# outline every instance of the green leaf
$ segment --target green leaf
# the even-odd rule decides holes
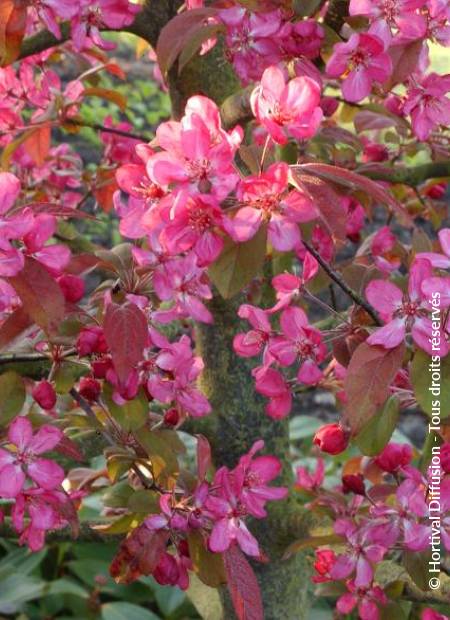
[[[389,441],[393,433],[397,423],[399,414],[399,403],[397,397],[392,395],[362,429],[355,439],[356,443],[363,454],[369,456],[374,456],[380,453]]]
[[[145,449],[152,464],[152,469],[156,480],[161,478],[161,482],[173,476],[179,471],[178,461],[174,452],[161,433],[157,431],[150,431],[146,428],[142,428],[135,434],[135,438],[142,446]]]
[[[143,390],[139,390],[137,397],[120,406],[115,403],[112,398],[112,389],[109,384],[105,384],[103,394],[104,399],[110,413],[123,429],[127,431],[140,429],[146,422],[148,418],[148,401]]]
[[[160,611],[164,617],[170,617],[185,601],[185,593],[177,587],[169,587],[160,585],[156,583],[151,586]]]
[[[26,393],[24,384],[20,375],[13,371],[9,371],[0,375],[0,424],[5,425],[11,421],[22,409],[25,401]]]
[[[317,536],[312,536],[302,539],[300,539],[291,544],[286,550],[283,557],[286,559],[295,553],[308,548],[314,548],[319,547],[325,545],[331,545],[342,544],[342,537],[335,534],[331,534],[327,535]]]
[[[59,365],[54,375],[55,388],[57,393],[62,394],[68,393],[78,379],[89,372],[89,368],[85,365],[70,361],[65,361]]]
[[[418,349],[414,356],[411,369],[411,380],[415,396],[420,406],[425,413],[431,417],[433,414],[433,401],[438,402],[437,406],[440,410],[440,417],[443,419],[450,415],[450,355],[440,359],[439,367],[435,362],[434,367],[439,370],[440,378],[436,383],[440,383],[440,389],[436,388],[433,394],[430,390],[433,378],[429,366],[432,362],[432,358],[422,351]],[[436,407],[434,412],[436,415]]]
[[[107,603],[102,606],[101,616],[102,620],[160,620],[159,616],[148,610],[147,610],[140,606],[124,602],[113,602],[111,603]]]
[[[148,514],[160,512],[159,497],[156,492],[144,489],[135,491],[129,496],[127,504],[128,509],[133,512],[138,513],[140,512]]]
[[[201,534],[196,531],[192,531],[188,536],[189,553],[193,564],[193,568],[199,578],[204,584],[213,588],[217,588],[221,584],[226,583],[226,576],[222,554],[213,553],[208,550]]]
[[[223,298],[227,299],[232,297],[241,291],[260,271],[263,265],[266,254],[266,226],[261,226],[259,230],[253,238],[246,242],[242,243],[237,243],[228,238],[225,241],[223,250],[219,257],[209,268],[209,275]]]
[[[414,582],[421,590],[425,591],[430,589],[429,584],[430,575],[429,572],[429,561],[431,561],[431,552],[427,550],[426,552],[406,551],[403,552],[403,563],[408,573]]]
[[[87,590],[82,587],[74,581],[66,578],[62,578],[54,581],[49,582],[48,587],[49,588],[44,590],[44,595],[62,595],[69,594],[77,596],[83,598],[88,598],[89,594]]]
[[[26,576],[19,573],[14,573],[3,578],[0,582],[0,613],[13,614],[22,604],[34,599],[39,598],[42,594],[44,582],[34,577]]]
[[[127,506],[130,497],[133,495],[134,491],[132,487],[126,482],[119,482],[108,488],[108,489],[103,495],[102,499],[104,505],[108,507],[119,508],[123,508]]]

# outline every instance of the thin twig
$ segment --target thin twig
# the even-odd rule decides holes
[[[374,308],[357,293],[353,289],[349,287],[339,274],[334,271],[331,267],[311,245],[307,241],[302,240],[303,243],[308,250],[316,259],[323,269],[334,282],[358,305],[364,309],[372,318],[376,325],[381,326],[382,324]]]

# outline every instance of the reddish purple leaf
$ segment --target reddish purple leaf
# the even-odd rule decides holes
[[[211,464],[211,452],[210,445],[207,439],[202,435],[197,435],[197,464],[198,474],[199,480],[204,480],[207,472]]]
[[[345,418],[356,435],[376,412],[389,396],[389,387],[402,363],[405,350],[404,342],[392,349],[386,349],[380,346],[371,346],[364,342],[358,347],[352,356],[348,368],[344,384],[344,388],[347,398],[347,402],[345,410]]]
[[[16,275],[7,279],[20,298],[26,311],[36,324],[44,330],[48,335],[56,332],[65,315],[65,300],[60,287],[46,269],[38,261],[26,256],[24,268]]]
[[[198,30],[204,27],[207,18],[213,16],[218,12],[215,8],[197,8],[181,13],[168,22],[161,32],[157,43],[156,52],[159,66],[163,75],[166,75],[184,48],[194,36]]]
[[[237,545],[233,544],[224,554],[224,561],[227,578],[228,586],[238,620],[263,620],[264,616],[263,607],[260,589],[254,571],[246,558]]]
[[[401,217],[404,222],[412,223],[410,216],[404,207],[387,191],[378,183],[358,173],[340,167],[327,164],[317,163],[309,163],[292,166],[293,170],[318,176],[318,177],[348,188],[354,190],[362,190],[376,200],[387,205]]]
[[[143,312],[134,304],[128,302],[122,305],[112,303],[107,306],[104,321],[104,331],[106,340],[111,352],[115,369],[120,380],[125,381],[131,371],[143,358],[143,351],[148,339],[148,329],[147,320]]]

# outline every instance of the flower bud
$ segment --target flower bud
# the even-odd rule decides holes
[[[57,398],[56,393],[53,387],[49,381],[43,380],[35,385],[32,391],[32,395],[33,399],[37,402],[39,406],[46,410],[51,410],[55,406]]]
[[[365,496],[366,492],[363,474],[359,473],[355,474],[344,475],[342,478],[343,493],[348,493],[356,493],[354,494]]]
[[[346,449],[349,441],[349,434],[337,423],[330,424],[327,424],[321,427],[316,433],[312,442],[319,447],[321,451],[334,455],[341,453]]]
[[[99,396],[101,392],[101,384],[96,379],[88,377],[84,377],[80,380],[79,387],[79,392],[82,397],[89,401],[97,401]]]
[[[76,343],[76,346],[79,356],[83,356],[95,353],[106,353],[108,349],[102,328],[98,326],[92,326],[81,330]]]
[[[401,467],[408,465],[412,459],[412,449],[410,445],[406,444],[389,443],[380,454],[374,460],[377,466],[384,471],[389,473],[393,473]]]
[[[170,408],[165,412],[164,417],[164,422],[166,425],[175,427],[178,423],[180,419],[180,416],[178,410],[174,408]]]
[[[85,285],[84,281],[81,277],[69,274],[64,274],[58,279],[58,283],[67,302],[76,303],[82,299],[84,295],[85,289]]]

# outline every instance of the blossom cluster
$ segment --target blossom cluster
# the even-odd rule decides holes
[[[388,602],[388,597],[378,581],[383,575],[376,568],[382,560],[387,561],[400,551],[418,553],[426,551],[430,544],[432,525],[429,518],[429,504],[433,499],[427,476],[412,465],[413,451],[409,444],[389,443],[379,455],[370,459],[366,457],[360,462],[360,472],[343,474],[341,486],[331,489],[324,488],[325,470],[323,459],[318,458],[315,473],[301,467],[297,469],[297,488],[311,499],[310,506],[311,510],[325,511],[333,521],[333,531],[337,538],[336,544],[345,548],[338,553],[329,547],[319,547],[316,552],[314,583],[319,584],[331,581],[343,582],[344,592],[337,601],[337,611],[342,614],[350,613],[357,606],[361,620],[377,620],[380,616],[381,610]],[[441,512],[440,518],[442,543],[446,551],[450,550],[450,463],[448,458],[450,444],[446,443],[441,447],[442,453],[439,503]]]
[[[224,466],[216,471],[212,480],[208,482],[205,476],[210,466],[209,449],[203,437],[198,447],[198,478],[195,489],[186,489],[181,496],[178,492],[161,494],[160,499],[160,513],[147,516],[142,524],[138,526],[122,544],[111,566],[112,576],[128,582],[144,574],[152,574],[158,583],[165,585],[176,585],[185,590],[189,585],[188,569],[193,568],[188,545],[190,534],[194,532],[203,537],[209,550],[214,553],[225,553],[232,544],[238,544],[244,553],[256,559],[263,559],[263,551],[245,523],[249,517],[260,519],[267,515],[265,506],[268,501],[280,500],[287,496],[287,487],[269,486],[272,481],[280,475],[282,466],[279,460],[272,456],[254,456],[265,446],[263,441],[257,441],[247,454],[243,455],[235,468],[231,470]],[[142,556],[142,549],[151,545],[154,549],[151,559]]]

